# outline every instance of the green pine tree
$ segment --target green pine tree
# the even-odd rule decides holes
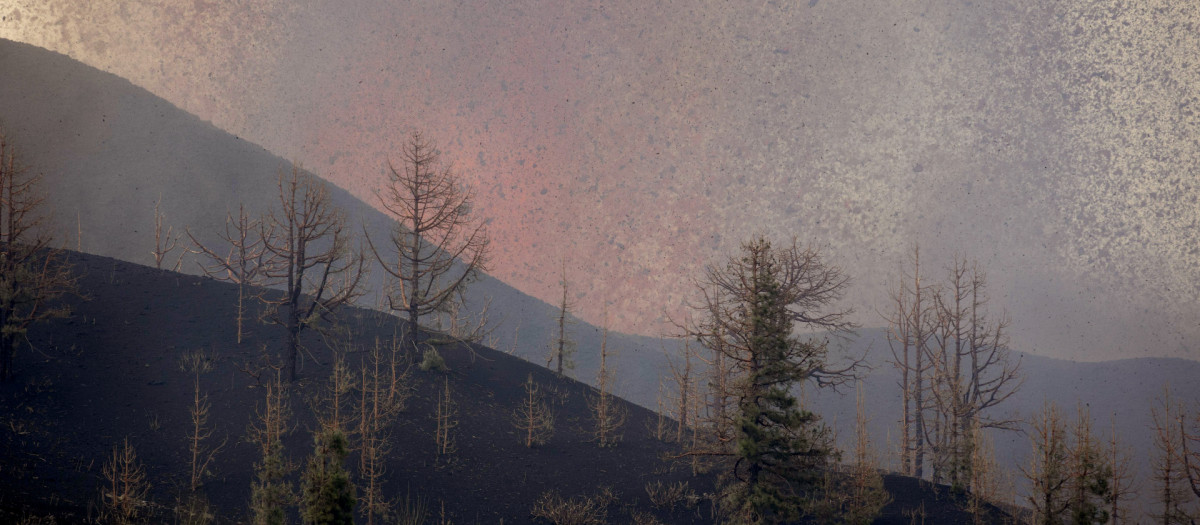
[[[252,523],[256,525],[283,525],[286,521],[285,508],[294,501],[294,497],[291,484],[284,481],[288,470],[282,454],[282,448],[278,447],[269,455],[263,458],[261,462],[256,466],[256,480],[252,487],[251,504],[253,515]]]
[[[278,368],[266,384],[264,401],[258,406],[256,421],[251,424],[249,439],[259,446],[262,459],[255,466],[256,478],[251,487],[251,522],[255,525],[283,525],[286,521],[287,508],[294,505],[295,497],[292,484],[286,480],[292,468],[284,454],[282,437],[290,431],[290,412],[288,392]]]
[[[769,244],[760,239],[749,246],[744,262],[750,287],[744,297],[747,332],[747,385],[739,405],[737,457],[740,467],[735,473],[740,482],[730,493],[731,515],[736,522],[757,524],[791,522],[800,518],[806,502],[819,485],[823,471],[834,452],[829,432],[816,414],[799,408],[790,387],[809,376],[813,359],[823,358],[824,348],[792,336],[792,319],[785,296],[782,292]]]
[[[344,524],[349,525],[353,524],[354,506],[356,502],[355,489],[344,466],[345,459],[348,454],[348,443],[345,435],[340,429],[332,428],[320,431],[315,436],[315,448],[303,477],[301,498],[303,523],[318,525]]]

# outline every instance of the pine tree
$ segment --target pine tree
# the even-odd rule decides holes
[[[346,436],[339,428],[328,428],[317,433],[315,437],[315,450],[309,461],[302,482],[302,523],[327,525],[338,524],[353,524],[355,497],[355,489],[343,464],[349,451]]]
[[[1068,508],[1071,523],[1078,525],[1108,522],[1110,517],[1108,510],[1111,500],[1110,482],[1113,475],[1112,467],[1100,444],[1092,435],[1090,414],[1086,409],[1081,407],[1078,412],[1074,435],[1074,444],[1069,454],[1070,480],[1068,494],[1069,501]]]
[[[256,421],[250,427],[250,439],[259,446],[263,458],[255,466],[255,480],[252,485],[251,495],[252,524],[257,525],[283,525],[286,521],[286,508],[295,503],[291,484],[285,480],[292,468],[284,455],[282,437],[290,431],[290,418],[289,397],[280,372],[277,368],[273,378],[267,382],[264,403],[259,406]]]
[[[792,386],[807,375],[808,371],[802,358],[822,354],[824,350],[809,342],[792,337],[792,323],[777,275],[778,269],[772,260],[769,243],[761,239],[749,245],[744,260],[745,280],[750,286],[746,291],[747,385],[739,404],[737,456],[740,469],[734,470],[741,483],[729,495],[735,521],[746,523],[778,523],[794,521],[800,517],[804,494],[815,488],[820,480],[821,470],[834,453],[828,430],[821,424],[818,416],[800,408],[790,391]]]

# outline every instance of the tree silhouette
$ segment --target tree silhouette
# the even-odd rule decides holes
[[[734,457],[732,486],[728,488],[728,508],[734,521],[748,523],[778,523],[797,519],[820,485],[821,471],[835,452],[830,433],[816,414],[800,408],[791,392],[792,385],[810,381],[820,386],[838,386],[852,379],[858,361],[832,368],[827,360],[827,342],[795,336],[796,324],[845,334],[854,328],[847,318],[850,310],[828,311],[830,305],[841,297],[848,280],[839,269],[826,263],[815,249],[801,249],[796,243],[778,250],[761,236],[743,245],[741,255],[733,258],[723,267],[710,266],[699,286],[703,302],[693,307],[701,319],[688,329],[689,335],[728,361],[733,379],[718,396],[733,394],[737,401],[734,419],[736,450],[720,449],[695,450],[689,453]]]
[[[378,196],[383,207],[394,216],[397,223],[389,238],[396,259],[387,259],[368,236],[370,251],[394,282],[387,296],[389,309],[407,314],[410,329],[407,333],[407,347],[414,352],[418,342],[419,322],[426,315],[452,312],[462,303],[466,286],[484,270],[488,254],[489,240],[482,223],[475,222],[471,216],[474,194],[462,185],[456,173],[443,161],[435,145],[419,132],[414,132],[401,149],[401,164],[398,168],[389,161],[389,184]]]
[[[550,354],[548,358],[548,365],[554,362],[556,371],[561,377],[564,373],[564,369],[574,369],[574,362],[572,358],[576,349],[576,342],[572,340],[568,332],[569,326],[574,323],[571,313],[574,306],[568,295],[568,282],[566,274],[565,258],[562,262],[560,282],[562,293],[558,311],[555,317],[556,327],[556,336],[551,342]]]
[[[280,174],[278,180],[280,208],[271,210],[263,222],[262,233],[266,255],[264,274],[269,281],[283,286],[283,297],[266,300],[268,320],[285,328],[284,352],[288,363],[290,380],[296,380],[301,331],[311,328],[324,331],[338,308],[351,303],[362,294],[361,284],[365,271],[365,260],[359,252],[351,249],[348,235],[344,230],[344,215],[332,205],[325,184],[293,164],[289,175]]]

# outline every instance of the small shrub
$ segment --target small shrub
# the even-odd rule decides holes
[[[522,402],[512,415],[513,424],[522,436],[521,442],[529,448],[546,443],[554,431],[554,415],[544,400],[541,391],[541,387],[534,382],[530,373],[524,386],[525,392]]]
[[[532,517],[543,522],[555,525],[604,525],[606,521],[606,506],[599,499],[583,496],[576,498],[565,499],[555,491],[544,493],[535,503],[530,512]]]
[[[448,370],[444,359],[436,349],[432,348],[427,348],[423,355],[423,359],[419,366],[422,371],[431,371],[444,372]]]
[[[103,467],[102,472],[107,484],[103,492],[103,501],[104,511],[108,522],[122,524],[131,523],[138,519],[141,508],[147,505],[146,497],[149,491],[149,486],[144,469],[138,460],[134,449],[126,438],[122,446],[114,446],[111,457]]]
[[[671,484],[665,484],[660,481],[656,481],[651,483],[647,483],[645,487],[651,502],[655,507],[662,510],[673,511],[680,506],[687,508],[694,506],[698,499],[694,491],[690,490],[687,482],[678,482]]]
[[[425,523],[428,518],[430,507],[429,500],[421,496],[414,496],[410,493],[406,493],[403,499],[399,500],[394,518],[394,522],[398,525],[421,525]]]
[[[632,525],[663,525],[661,521],[660,521],[653,515],[644,511],[636,510],[632,510],[630,516]]]
[[[182,497],[177,503],[174,510],[177,524],[182,525],[205,525],[213,523],[216,517],[207,499],[201,493],[192,493]]]

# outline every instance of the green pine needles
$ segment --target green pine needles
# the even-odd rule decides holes
[[[830,311],[829,306],[841,298],[848,280],[837,267],[826,264],[816,249],[799,247],[796,243],[777,249],[761,236],[743,245],[741,253],[722,267],[709,266],[699,286],[702,303],[693,305],[696,322],[686,327],[689,335],[713,354],[710,384],[709,404],[702,419],[700,440],[686,455],[729,459],[721,511],[731,523],[764,524],[792,522],[813,514],[821,497],[824,475],[837,455],[830,432],[817,415],[801,408],[791,390],[806,381],[820,386],[836,386],[851,380],[857,362],[835,366],[828,364],[826,343],[793,334],[796,327],[848,334],[854,327],[847,319],[850,310]]]
[[[746,309],[749,313],[747,347],[748,389],[739,406],[737,454],[739,468],[734,471],[739,483],[728,497],[734,514],[746,523],[774,523],[796,521],[801,515],[804,494],[811,493],[818,484],[824,467],[834,451],[829,433],[816,415],[800,408],[790,390],[793,385],[807,376],[806,359],[795,359],[823,355],[823,349],[792,337],[792,322],[776,275],[777,269],[769,257],[769,244],[761,240],[749,246],[749,253],[744,261],[750,270]]]
[[[309,461],[302,480],[301,507],[302,522],[306,524],[319,524],[323,525],[342,524],[353,525],[354,507],[356,502],[355,489],[344,466],[345,459],[349,452],[347,438],[341,430],[335,428],[320,431],[315,436],[315,450]]]

